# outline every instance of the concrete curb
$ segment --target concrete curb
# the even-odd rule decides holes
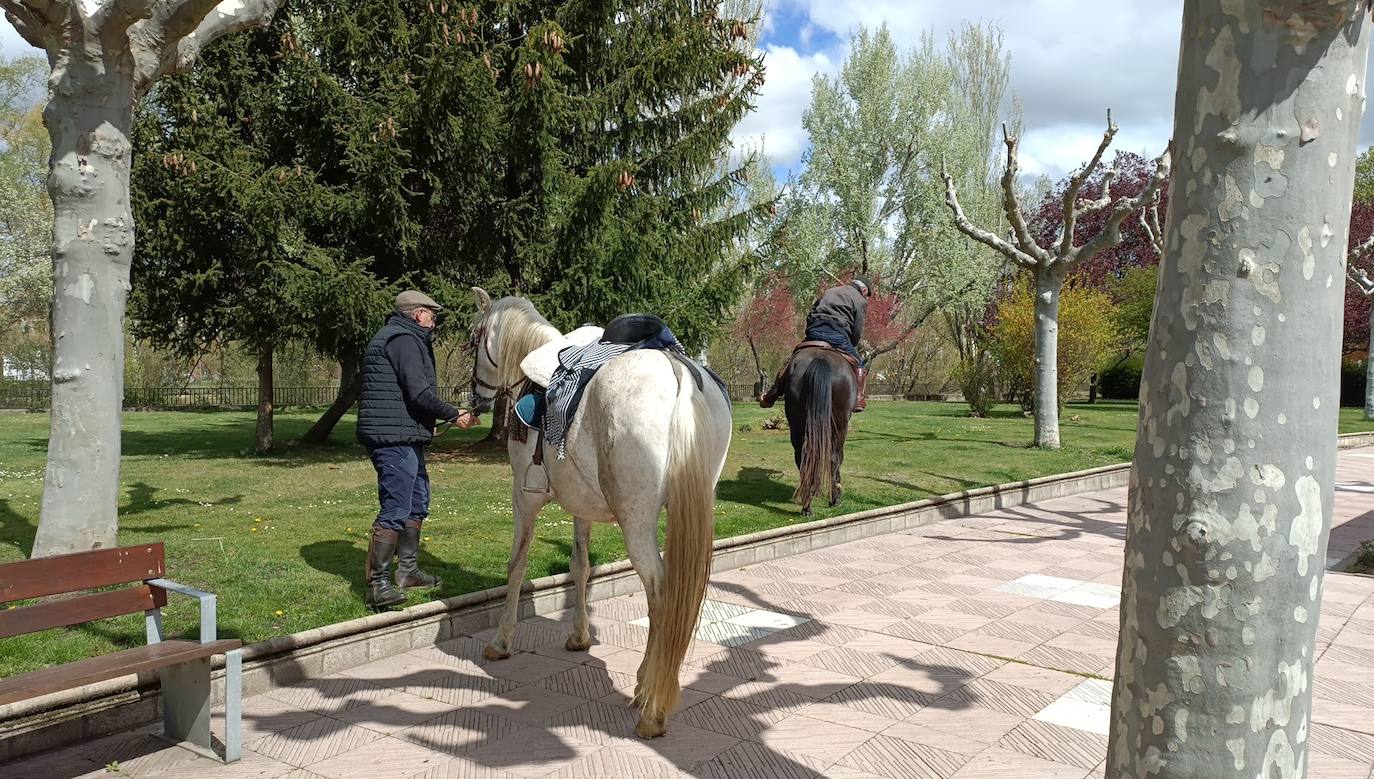
[[[273,638],[244,648],[243,695],[253,695],[308,679],[331,675],[342,670],[496,626],[507,588],[502,586]],[[715,541],[712,569],[719,572],[954,518],[1066,496],[1127,486],[1130,463],[1121,464],[974,489]],[[155,721],[161,716],[156,675],[126,677],[0,707],[0,763],[31,754],[132,729]],[[570,573],[527,581],[522,588],[521,616],[546,614],[570,607]],[[588,599],[596,601],[638,592],[642,585],[628,560],[593,567]],[[1340,436],[1340,449],[1374,446],[1374,432]],[[223,669],[219,658],[214,677],[216,700],[222,700]]]

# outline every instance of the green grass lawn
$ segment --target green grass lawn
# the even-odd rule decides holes
[[[278,414],[276,428],[282,451],[262,458],[251,453],[254,417],[247,412],[149,412],[125,414],[120,544],[166,541],[169,577],[219,594],[220,635],[250,642],[366,615],[362,600],[363,559],[376,502],[374,472],[354,438],[351,416],[335,431],[335,444],[322,447],[293,446],[314,420],[311,413]],[[1056,453],[1031,450],[1032,422],[1010,407],[999,408],[992,418],[974,420],[959,404],[876,402],[855,419],[847,447],[844,502],[833,510],[818,502],[817,518],[904,502],[952,491],[1125,461],[1132,451],[1136,422],[1135,404],[1069,405],[1062,417],[1064,448]],[[432,448],[430,470],[434,493],[421,564],[445,579],[435,596],[444,597],[503,584],[511,536],[510,473],[503,449],[477,443],[486,431],[447,431]],[[719,489],[717,537],[726,537],[803,521],[790,499],[796,479],[787,432],[761,430],[761,422],[779,413],[737,404],[734,439]],[[48,425],[45,414],[0,414],[0,563],[26,558],[37,526]],[[0,640],[0,676],[140,643],[144,636],[141,616],[40,635]],[[572,520],[552,506],[541,517],[529,567],[531,578],[567,571]],[[623,558],[623,542],[615,527],[599,525],[593,533],[591,555],[594,565]],[[179,598],[168,611],[168,628],[194,635],[194,607]],[[1356,409],[1342,409],[1341,432],[1374,429]],[[434,596],[413,592],[411,603]]]

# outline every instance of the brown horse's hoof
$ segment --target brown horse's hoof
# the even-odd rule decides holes
[[[509,659],[512,653],[498,649],[494,644],[486,647],[483,654],[484,658],[489,661],[499,661]]]
[[[666,724],[663,720],[653,721],[646,717],[642,717],[636,726],[635,731],[636,735],[641,738],[646,740],[660,737],[666,734]]]
[[[570,636],[565,643],[565,650],[571,652],[585,652],[593,645],[590,637],[584,638],[580,638],[576,636]]]

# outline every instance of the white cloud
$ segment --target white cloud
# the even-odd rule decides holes
[[[802,55],[791,47],[770,45],[763,51],[766,79],[757,100],[756,109],[736,127],[731,139],[737,148],[762,149],[776,166],[793,167],[797,165],[807,145],[807,136],[802,124],[802,115],[810,101],[812,80],[817,73],[831,74],[837,67],[837,62],[825,53]]]

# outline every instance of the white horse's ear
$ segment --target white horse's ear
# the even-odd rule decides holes
[[[492,301],[488,293],[480,287],[475,286],[471,288],[474,295],[474,298],[481,313],[485,314],[492,308]]]

